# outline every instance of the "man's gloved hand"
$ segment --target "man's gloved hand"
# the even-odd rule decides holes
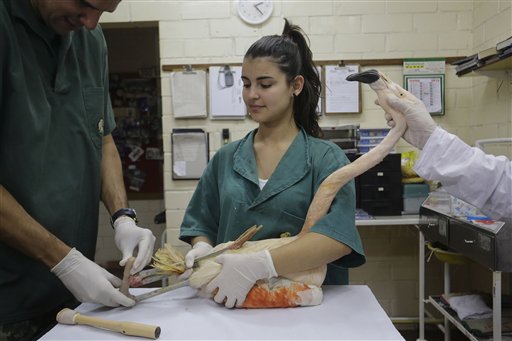
[[[226,307],[231,308],[235,306],[240,307],[245,300],[246,296],[257,280],[263,279],[267,279],[278,276],[274,267],[271,255],[268,250],[263,250],[255,253],[245,254],[225,254],[217,256],[215,261],[223,265],[221,271],[206,287],[206,292],[212,294],[218,287],[218,290],[214,297],[215,302],[222,304],[224,303]]]
[[[414,102],[409,101],[392,97],[387,98],[388,105],[397,111],[403,113],[406,120],[407,128],[403,136],[405,140],[417,148],[422,149],[432,133],[436,129],[437,125],[421,100]],[[389,113],[385,113],[385,117],[390,127],[393,127],[395,123]]]
[[[127,297],[114,287],[120,287],[122,280],[113,275],[95,263],[88,259],[81,253],[74,248],[57,264],[51,270],[63,283],[70,292],[81,302],[98,303],[106,306],[115,307],[121,305],[128,307],[135,305],[135,301]]]
[[[177,280],[180,281],[188,279],[192,273],[192,267],[193,269],[195,259],[207,255],[213,248],[211,245],[203,241],[198,241],[200,242],[195,243],[191,250],[189,250],[185,256],[185,266],[188,268],[185,272],[177,277]]]
[[[151,260],[156,239],[153,234],[149,229],[138,227],[133,219],[129,217],[123,216],[114,221],[115,239],[115,243],[120,251],[122,252],[122,259],[119,263],[120,266],[124,266],[129,258],[132,257],[134,249],[138,246],[138,252],[131,271],[130,274],[135,274],[144,268]]]

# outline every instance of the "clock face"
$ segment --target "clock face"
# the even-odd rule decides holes
[[[238,0],[238,13],[241,19],[250,24],[258,24],[262,23],[268,19],[271,15],[273,10],[273,0]]]

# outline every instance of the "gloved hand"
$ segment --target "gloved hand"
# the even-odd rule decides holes
[[[120,287],[122,280],[113,275],[95,263],[88,259],[79,251],[74,248],[57,264],[51,270],[63,283],[70,292],[81,302],[98,303],[106,306],[115,307],[121,305],[128,307],[135,305],[135,301],[127,297],[114,287]]]
[[[192,268],[194,264],[195,259],[207,255],[211,251],[213,247],[209,244],[203,241],[200,241],[195,244],[194,245],[190,251],[188,251],[185,257],[185,264],[187,268]]]
[[[215,261],[223,265],[221,271],[207,286],[206,289],[207,294],[212,294],[214,290],[219,288],[214,298],[215,302],[222,304],[223,302],[227,308],[232,308],[235,306],[240,307],[243,303],[247,295],[257,280],[263,279],[267,279],[278,276],[273,263],[272,258],[268,250],[265,250],[254,253],[246,254],[225,254],[217,256]]]
[[[122,259],[119,263],[120,266],[124,266],[130,257],[132,257],[134,249],[138,246],[138,252],[131,271],[130,274],[135,274],[144,268],[151,260],[156,239],[153,234],[149,229],[138,227],[132,218],[123,216],[114,221],[115,239],[115,243],[120,251],[122,252]]]
[[[198,241],[200,242],[195,243],[191,250],[189,250],[185,256],[185,266],[188,268],[185,272],[177,277],[177,280],[180,281],[188,279],[192,273],[192,268],[194,264],[195,259],[207,255],[214,248],[209,244],[203,241]]]
[[[403,136],[405,140],[417,148],[422,149],[432,133],[436,129],[437,125],[421,100],[414,102],[409,101],[392,97],[387,98],[387,104],[394,109],[404,114],[406,120],[407,128]],[[389,113],[385,113],[385,117],[390,127],[393,127],[395,123]]]

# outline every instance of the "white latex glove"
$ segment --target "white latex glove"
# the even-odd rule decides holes
[[[188,251],[185,257],[185,264],[187,268],[192,268],[194,264],[195,259],[206,255],[211,252],[211,251],[213,247],[209,244],[203,241],[200,241],[195,244],[194,245],[190,251]]]
[[[188,279],[192,273],[192,268],[194,264],[195,259],[207,255],[213,248],[211,245],[203,241],[200,241],[193,245],[192,250],[189,250],[185,256],[185,266],[188,268],[185,272],[177,277],[177,280],[180,281]]]
[[[63,283],[70,292],[81,302],[98,303],[106,306],[115,307],[121,305],[128,307],[135,305],[135,301],[127,297],[114,287],[120,287],[122,280],[113,275],[95,263],[88,259],[81,253],[74,248],[50,271],[55,274]]]
[[[423,102],[419,99],[415,102],[408,101],[403,99],[389,97],[387,100],[388,105],[394,109],[404,114],[406,120],[407,128],[403,136],[405,140],[417,148],[422,149],[437,125],[426,108]],[[385,113],[385,117],[390,127],[394,127],[395,123],[389,113]]]
[[[244,254],[225,254],[217,256],[215,261],[223,265],[221,271],[207,286],[205,291],[211,295],[217,288],[218,290],[214,297],[214,301],[221,304],[224,303],[227,308],[240,307],[243,303],[247,295],[257,280],[266,279],[277,276],[271,256],[268,250],[265,250],[254,253]]]
[[[153,253],[154,246],[156,239],[153,234],[149,229],[138,227],[133,219],[129,217],[123,216],[114,221],[115,239],[115,243],[120,251],[122,252],[122,259],[119,263],[120,266],[124,266],[133,253],[136,247],[138,248],[138,252],[132,268],[129,274],[134,274],[140,271],[151,261]]]

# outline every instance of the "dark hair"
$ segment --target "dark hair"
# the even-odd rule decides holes
[[[308,45],[307,37],[299,26],[293,25],[285,18],[285,24],[282,35],[277,35],[265,36],[253,43],[246,53],[244,58],[249,58],[270,57],[277,64],[279,68],[286,76],[288,82],[290,83],[299,75],[304,76],[304,85],[302,91],[298,96],[294,96],[293,111],[295,123],[309,134],[316,137],[321,136],[321,130],[318,123],[318,117],[316,110],[321,91],[321,83],[316,69],[312,59],[312,53]]]

